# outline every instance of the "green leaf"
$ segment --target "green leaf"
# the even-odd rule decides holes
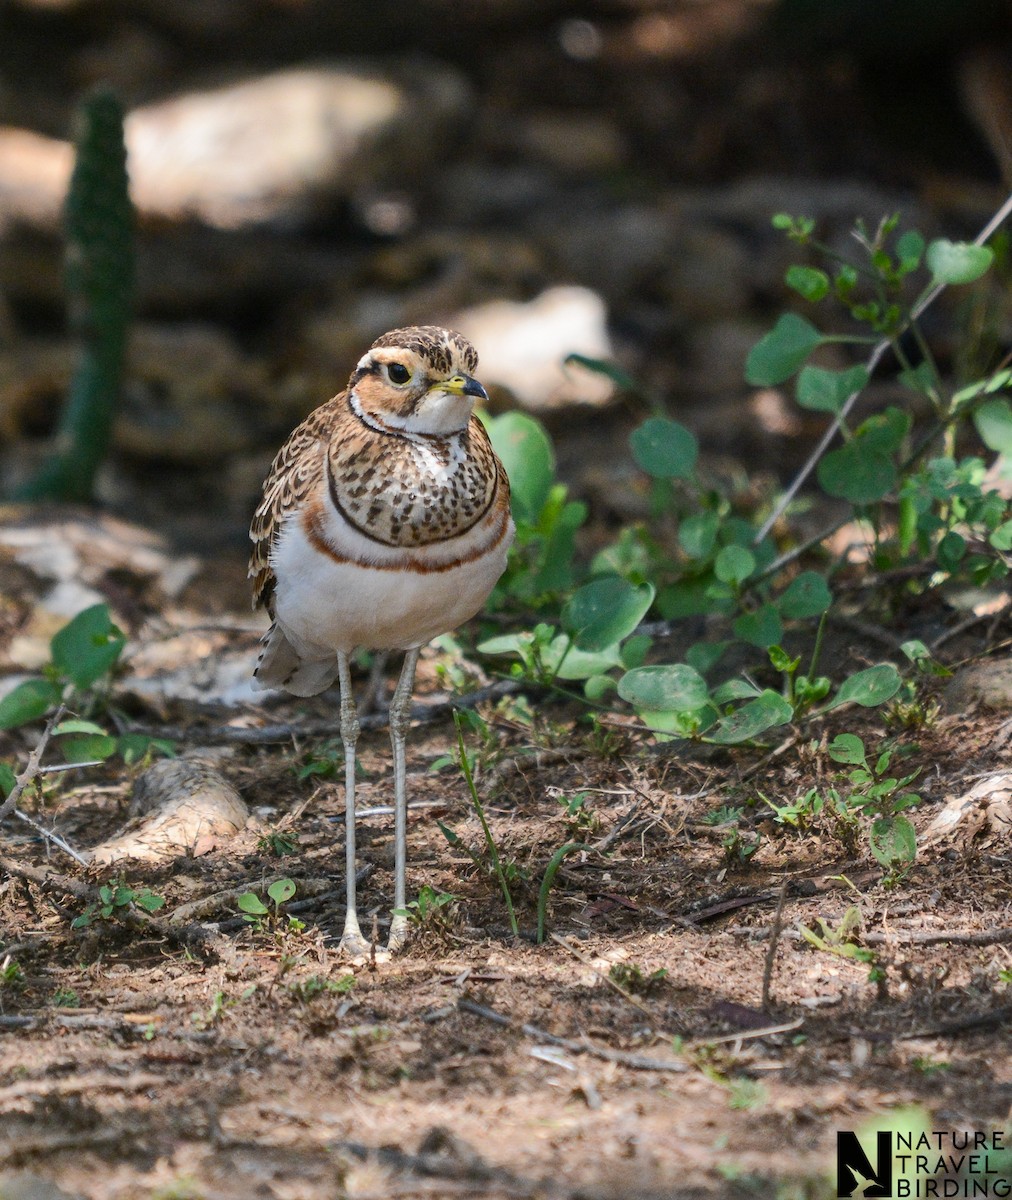
[[[635,379],[617,363],[577,353],[569,353],[564,360],[564,365],[577,365],[595,373],[600,374],[612,380],[619,389],[626,391],[638,391]]]
[[[679,423],[668,418],[652,417],[643,422],[630,436],[630,444],[634,460],[646,473],[658,478],[689,478],[693,473],[698,455],[698,443],[691,431]]]
[[[900,268],[905,274],[915,270],[919,266],[924,253],[925,244],[923,236],[917,230],[907,230],[897,240],[895,248]]]
[[[696,642],[685,651],[685,661],[702,674],[706,674],[719,661],[731,643],[728,639],[715,642]]]
[[[555,469],[555,456],[549,436],[539,422],[525,414],[513,411],[494,418],[488,422],[488,431],[494,450],[503,463],[510,481],[512,506],[515,518],[535,525],[547,500],[554,481]]]
[[[651,647],[653,639],[648,635],[635,635],[627,639],[622,646],[620,656],[620,664],[627,670],[644,665],[646,655]]]
[[[1008,520],[999,525],[990,535],[988,540],[992,547],[1000,552],[1005,553],[1012,551],[1012,520]]]
[[[165,898],[150,892],[142,892],[135,895],[135,903],[147,912],[153,912],[157,911],[165,905]]]
[[[952,242],[946,239],[936,239],[927,246],[926,262],[934,283],[957,285],[973,282],[987,272],[994,259],[993,251],[988,247],[962,242]]]
[[[267,892],[270,899],[277,905],[284,903],[292,897],[296,891],[296,885],[294,881],[289,878],[277,879],[268,887]]]
[[[744,678],[733,678],[718,686],[712,693],[711,700],[718,705],[722,705],[739,700],[749,700],[762,695],[762,689]]]
[[[869,378],[868,371],[864,366],[858,365],[842,371],[830,370],[807,364],[799,373],[796,385],[796,400],[801,407],[815,411],[838,413],[851,395],[866,388]]]
[[[889,663],[883,663],[860,671],[851,676],[842,684],[833,700],[827,705],[825,711],[829,711],[847,703],[855,703],[863,707],[874,707],[886,702],[894,696],[901,686],[901,678],[895,666]]]
[[[238,898],[237,903],[238,908],[243,912],[247,914],[259,916],[267,914],[270,910],[263,903],[255,893],[249,892],[243,894]]]
[[[843,446],[827,453],[819,462],[817,473],[820,485],[831,496],[842,498],[856,505],[866,505],[882,499],[896,486],[898,475],[893,459],[888,453],[871,450],[855,437]]]
[[[871,853],[881,865],[888,868],[897,863],[902,864],[913,862],[916,856],[916,831],[909,819],[901,814],[877,818],[872,824],[869,837]]]
[[[620,680],[618,686],[618,695],[639,710],[683,712],[696,710],[706,704],[709,695],[706,682],[700,674],[687,664],[679,663],[639,667],[627,672]]]
[[[936,549],[936,561],[944,571],[955,572],[966,553],[966,543],[964,538],[954,531],[950,530],[941,539]]]
[[[93,734],[71,735],[61,745],[61,753],[67,762],[82,762],[103,761],[117,752],[117,738],[103,733]]]
[[[0,701],[0,730],[12,729],[40,718],[46,714],[48,710],[59,702],[61,695],[61,687],[48,680],[38,678],[26,680],[7,693]]]
[[[16,777],[15,773],[8,763],[0,763],[0,792],[5,799],[16,784]]]
[[[597,579],[578,589],[563,608],[561,616],[563,627],[573,635],[577,648],[588,651],[604,650],[632,633],[649,608],[654,598],[654,587],[650,584],[635,585],[619,577]]]
[[[722,718],[711,737],[714,742],[727,745],[736,744],[753,739],[770,728],[789,723],[794,715],[793,707],[783,696],[774,691],[767,689],[756,698],[747,703],[728,716]]]
[[[68,734],[94,734],[105,735],[106,730],[94,722],[86,720],[73,718],[62,721],[53,730],[53,734],[57,736]]]
[[[705,512],[691,515],[682,520],[678,529],[678,542],[685,554],[691,559],[706,559],[713,551],[720,523],[719,514],[712,512]]]
[[[117,661],[125,644],[125,636],[112,622],[108,606],[104,604],[97,604],[81,612],[52,638],[51,645],[52,661],[58,671],[80,689],[89,687],[109,671]]]
[[[805,299],[814,303],[822,300],[828,294],[830,287],[830,280],[828,275],[820,269],[801,265],[791,265],[785,273],[785,283]]]
[[[832,760],[839,763],[856,765],[864,763],[866,754],[863,742],[859,737],[853,734],[845,733],[836,736],[827,749]]]
[[[735,584],[740,584],[749,578],[754,571],[756,566],[755,557],[747,548],[737,545],[730,545],[724,547],[718,554],[714,563],[714,572],[717,578],[723,582]]]
[[[811,353],[824,340],[818,330],[808,321],[794,313],[784,313],[773,328],[748,353],[745,370],[745,378],[748,383],[757,386],[773,386],[786,380],[800,368]]]
[[[595,652],[584,651],[573,645],[562,655],[555,673],[557,678],[564,680],[584,680],[596,675],[602,675],[614,667],[624,666],[617,643],[611,643],[604,650]],[[568,636],[560,635],[568,643]]]
[[[783,628],[780,616],[774,604],[766,603],[754,612],[746,613],[738,617],[733,623],[733,631],[736,637],[759,648],[764,649],[782,640]]]
[[[789,620],[805,619],[821,614],[830,607],[833,597],[825,578],[817,572],[809,570],[802,572],[794,578],[777,600],[776,605],[782,617]]]
[[[937,388],[937,377],[932,365],[928,360],[924,360],[915,367],[899,373],[899,380],[906,387],[920,394],[930,396],[934,394]]]
[[[1012,457],[1012,407],[1007,399],[997,398],[983,403],[973,414],[974,423],[981,439],[989,449]]]

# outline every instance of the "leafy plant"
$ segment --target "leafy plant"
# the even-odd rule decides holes
[[[412,925],[419,929],[433,929],[443,934],[448,930],[452,911],[459,897],[453,893],[438,891],[427,885],[423,885],[414,901],[408,902],[403,909],[395,909],[393,914],[405,916]]]
[[[492,597],[492,607],[519,601],[526,607],[541,607],[552,603],[554,598],[571,588],[574,578],[575,534],[586,519],[587,509],[584,503],[568,500],[566,487],[555,480],[554,450],[546,431],[537,421],[523,413],[510,412],[485,421],[493,447],[506,468],[511,487],[512,507],[517,533],[509,564]]]
[[[238,896],[237,905],[245,920],[258,931],[263,928],[263,919],[269,916],[276,925],[279,920],[281,907],[295,895],[297,889],[294,881],[288,878],[281,878],[273,881],[266,889],[266,894],[273,904],[273,913],[254,891],[250,891]],[[304,927],[301,922],[289,916],[289,928],[294,932],[301,932]]]
[[[476,786],[463,735],[463,719],[459,710],[454,710],[454,716],[460,765],[465,779],[471,803],[481,825],[485,843],[488,864],[499,884],[514,937],[520,937],[510,884],[517,881],[518,873],[515,864],[504,864],[490,829]],[[451,846],[465,851],[479,869],[484,869],[485,864],[481,857],[467,847],[457,833],[441,822],[436,823]]]
[[[302,980],[294,980],[288,984],[288,991],[296,999],[304,1003],[308,1003],[319,996],[326,994],[346,995],[351,992],[355,984],[355,975],[348,973],[334,980],[316,975],[312,975]]]
[[[636,963],[616,963],[609,969],[609,978],[623,989],[636,995],[646,995],[658,989],[667,978],[668,972],[666,968],[658,968],[651,972],[647,973]]]
[[[257,842],[257,848],[261,853],[268,854],[274,857],[283,857],[297,853],[299,848],[299,836],[297,832],[288,830],[272,830],[261,836]]]
[[[97,604],[82,611],[52,637],[50,644],[50,661],[43,666],[41,676],[25,680],[0,699],[0,730],[13,729],[43,718],[62,703],[86,715],[62,720],[52,732],[61,739],[61,750],[68,762],[104,760],[118,753],[126,762],[135,762],[151,752],[174,754],[174,742],[135,734],[113,735],[88,716],[105,705],[108,686],[126,644],[125,634],[113,623],[107,604]],[[0,775],[0,784],[7,792],[13,784],[13,773],[8,766]]]
[[[889,871],[892,878],[906,870],[916,857],[916,832],[904,810],[918,804],[922,798],[916,793],[902,790],[915,779],[919,771],[914,771],[900,778],[888,774],[895,753],[895,749],[886,749],[870,764],[862,739],[853,734],[841,733],[830,744],[827,752],[833,761],[853,767],[846,777],[852,788],[846,802],[849,808],[858,810],[871,818],[869,841],[871,851],[876,860]]]
[[[821,917],[816,918],[818,930],[799,925],[799,931],[804,940],[817,949],[836,956],[869,965],[869,982],[881,983],[884,979],[884,969],[878,964],[876,952],[859,944],[862,916],[858,906],[850,906],[835,927]]]
[[[24,985],[24,973],[19,963],[8,953],[0,964],[0,990],[18,988]]]
[[[154,913],[164,906],[165,899],[145,888],[136,889],[114,878],[99,888],[99,901],[87,905],[83,912],[72,921],[71,929],[85,928],[97,921],[114,921],[122,918],[136,907],[148,913]]]

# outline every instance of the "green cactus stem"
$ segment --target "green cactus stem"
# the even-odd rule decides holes
[[[35,477],[20,489],[19,498],[88,502],[92,499],[95,475],[106,455],[119,396],[128,332],[134,272],[133,245],[133,212],[128,191],[122,105],[113,93],[102,88],[87,96],[79,109],[75,161],[64,212],[66,247],[65,280],[70,328],[79,342],[79,359],[59,424],[54,453]]]

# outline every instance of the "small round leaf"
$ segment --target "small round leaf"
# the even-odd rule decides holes
[[[773,328],[748,353],[745,370],[745,379],[749,384],[762,387],[774,386],[786,380],[800,368],[811,353],[822,341],[822,335],[811,323],[794,313],[784,313]]]
[[[639,466],[650,475],[659,478],[689,478],[694,470],[698,454],[698,442],[694,435],[683,425],[668,418],[652,417],[643,422],[630,436],[630,445],[634,459]]]
[[[860,671],[851,676],[842,684],[833,700],[826,707],[826,712],[847,703],[855,703],[863,707],[874,707],[884,703],[893,697],[901,686],[901,678],[895,666],[890,663],[883,663]]]
[[[639,710],[678,712],[696,710],[707,703],[709,694],[706,682],[700,674],[687,664],[679,663],[635,668],[624,675],[619,682],[618,695]]]
[[[959,285],[972,282],[984,275],[990,267],[994,257],[993,251],[988,247],[962,242],[953,242],[946,239],[938,239],[927,245],[926,262],[935,283]]]
[[[592,582],[579,589],[564,606],[561,617],[563,626],[573,636],[576,648],[587,651],[601,651],[617,643],[633,632],[649,608],[654,596],[654,587],[649,584],[635,585],[619,577],[607,577]]]

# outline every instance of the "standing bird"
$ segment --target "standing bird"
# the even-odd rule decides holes
[[[396,951],[406,940],[405,893],[406,847],[405,743],[419,649],[434,637],[461,624],[479,611],[504,569],[514,533],[508,479],[472,406],[487,393],[474,377],[478,354],[462,335],[436,326],[397,329],[378,338],[353,371],[347,389],[314,411],[294,431],[273,460],[249,533],[254,545],[249,566],[254,608],[265,607],[272,619],[254,675],[261,687],[279,687],[299,696],[317,695],[338,679],[341,693],[340,728],[345,753],[347,910],[340,949],[357,958],[370,951],[357,921],[355,876],[355,752],[359,726],[350,677],[350,655],[358,649],[407,651],[389,709],[395,796],[395,884],[389,948]]]

